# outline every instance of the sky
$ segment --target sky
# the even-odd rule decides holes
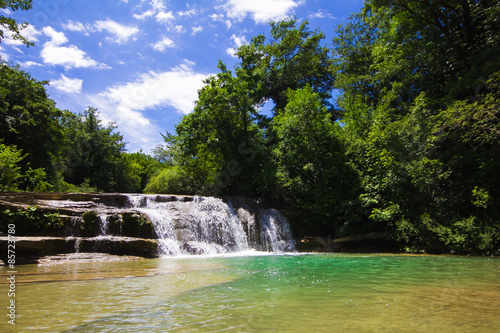
[[[310,30],[318,29],[326,35],[325,44],[331,43],[336,27],[347,20],[350,15],[362,9],[363,0],[206,0],[196,1],[160,0],[34,0],[32,10],[25,11],[0,10],[0,14],[30,24],[21,33],[36,45],[28,48],[7,36],[0,45],[0,58],[18,65],[38,80],[50,81],[46,89],[58,108],[80,113],[90,107],[97,108],[104,123],[114,123],[126,142],[126,149],[131,152],[142,151],[149,154],[159,144],[163,142],[161,134],[166,132],[175,133],[175,126],[183,116],[193,111],[198,91],[203,85],[203,80],[218,72],[217,65],[220,59],[232,70],[239,60],[234,55],[235,50],[259,34],[269,35],[269,21],[295,16],[300,22],[308,19]]]

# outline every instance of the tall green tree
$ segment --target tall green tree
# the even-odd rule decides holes
[[[60,172],[57,162],[59,158],[61,149],[62,132],[58,122],[63,113],[55,107],[55,102],[48,97],[45,89],[46,81],[39,81],[31,77],[29,73],[22,71],[16,67],[12,67],[6,64],[0,64],[0,137],[6,145],[15,146],[26,154],[23,164],[23,172],[27,172],[28,166],[34,169],[43,168],[47,174],[50,181],[55,182],[59,179]]]
[[[356,175],[346,163],[344,147],[338,137],[339,125],[332,122],[331,115],[321,103],[321,97],[308,86],[298,90],[289,90],[288,97],[288,104],[282,112],[272,120],[276,134],[277,144],[273,152],[275,157],[277,178],[279,187],[285,200],[294,205],[310,211],[316,213],[319,219],[330,224],[331,230],[353,217],[348,207],[355,201],[358,188]]]
[[[319,31],[310,31],[306,20],[299,25],[294,17],[284,20],[270,23],[270,36],[268,41],[264,34],[253,37],[250,44],[241,46],[238,50],[237,55],[241,61],[237,72],[239,77],[246,75],[245,79],[250,79],[255,92],[260,94],[257,99],[262,101],[270,99],[275,103],[274,113],[284,109],[287,103],[288,88],[293,90],[303,88],[308,85],[319,95],[323,104],[329,106],[334,80],[332,69],[332,60],[330,54],[330,49],[323,45],[324,34]]]
[[[176,135],[170,137],[173,151],[174,161],[186,170],[192,180],[193,187],[190,191],[215,194],[235,192],[243,188],[251,186],[251,173],[248,169],[256,154],[254,150],[258,140],[259,131],[252,119],[253,115],[257,112],[251,98],[245,91],[246,83],[239,80],[221,63],[219,65],[220,73],[207,79],[204,86],[200,91],[198,100],[194,112],[184,117],[176,127]]]
[[[456,99],[463,99],[473,94],[486,78],[499,69],[500,43],[498,15],[500,8],[495,0],[462,1],[456,0],[422,1],[372,0],[366,2],[361,12],[355,15],[350,22],[338,28],[338,36],[334,41],[338,72],[337,87],[352,94],[362,94],[373,105],[383,102],[389,103],[394,113],[404,114],[411,108],[414,100],[423,92],[432,100],[440,101],[447,104]]]
[[[354,16],[348,24],[339,28],[339,37],[335,39],[337,77],[336,86],[342,90],[338,103],[342,110],[343,136],[347,146],[347,154],[360,177],[363,189],[360,198],[366,218],[365,224],[373,229],[384,228],[392,232],[403,248],[413,250],[494,253],[498,246],[498,208],[494,205],[498,181],[496,151],[496,135],[498,120],[494,85],[485,84],[487,78],[499,69],[499,32],[497,19],[499,7],[497,1],[396,1],[374,0],[365,2],[363,10]]]

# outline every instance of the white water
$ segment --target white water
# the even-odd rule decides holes
[[[128,195],[129,203],[132,208],[148,216],[154,226],[160,242],[160,250],[162,255],[175,256],[190,254],[212,255],[217,254],[246,252],[254,250],[260,250],[276,252],[291,251],[295,250],[294,243],[288,222],[279,212],[273,209],[264,210],[260,208],[258,212],[252,212],[244,208],[239,208],[237,212],[229,201],[228,205],[220,199],[211,197],[195,197],[189,202],[179,202],[177,197],[152,195]],[[260,231],[256,221],[257,217],[260,221]]]

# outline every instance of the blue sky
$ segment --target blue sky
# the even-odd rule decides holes
[[[330,43],[336,27],[363,6],[363,0],[227,0],[197,1],[157,0],[116,0],[112,1],[94,0],[34,0],[31,11],[3,11],[3,14],[31,24],[22,33],[36,45],[29,48],[7,37],[0,45],[0,55],[3,59],[19,65],[37,79],[50,81],[47,91],[58,107],[78,113],[90,106],[97,108],[103,121],[113,121],[127,143],[127,150],[133,152],[142,149],[146,154],[163,141],[160,133],[167,131],[172,133],[183,115],[192,112],[198,91],[203,85],[202,81],[210,75],[218,72],[217,64],[220,59],[231,69],[238,62],[233,53],[235,49],[256,35],[269,33],[268,21],[283,19],[294,14],[300,21],[308,19],[311,30],[320,29],[327,37],[324,43]]]

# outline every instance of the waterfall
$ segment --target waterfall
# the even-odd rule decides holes
[[[174,256],[190,254],[215,254],[254,251],[282,252],[295,250],[294,241],[287,219],[276,210],[265,206],[257,200],[241,197],[222,198],[194,196],[155,195],[110,193],[106,194],[88,193],[31,193],[31,203],[44,210],[58,213],[68,219],[68,226],[56,232],[75,244],[75,251],[113,251],[117,253],[139,253],[152,256],[161,255]],[[132,242],[135,247],[131,250]]]
[[[275,252],[291,251],[295,250],[294,240],[287,219],[275,209],[269,209],[260,211],[261,217],[261,243],[264,247],[265,250]]]
[[[202,254],[215,254],[253,250],[262,250],[276,252],[293,251],[295,247],[288,221],[276,210],[259,208],[257,212],[253,212],[247,207],[234,208],[230,199],[226,204],[221,198],[205,197],[183,197],[156,195],[128,195],[129,204],[131,208],[146,215],[153,224],[159,239],[161,255]]]

